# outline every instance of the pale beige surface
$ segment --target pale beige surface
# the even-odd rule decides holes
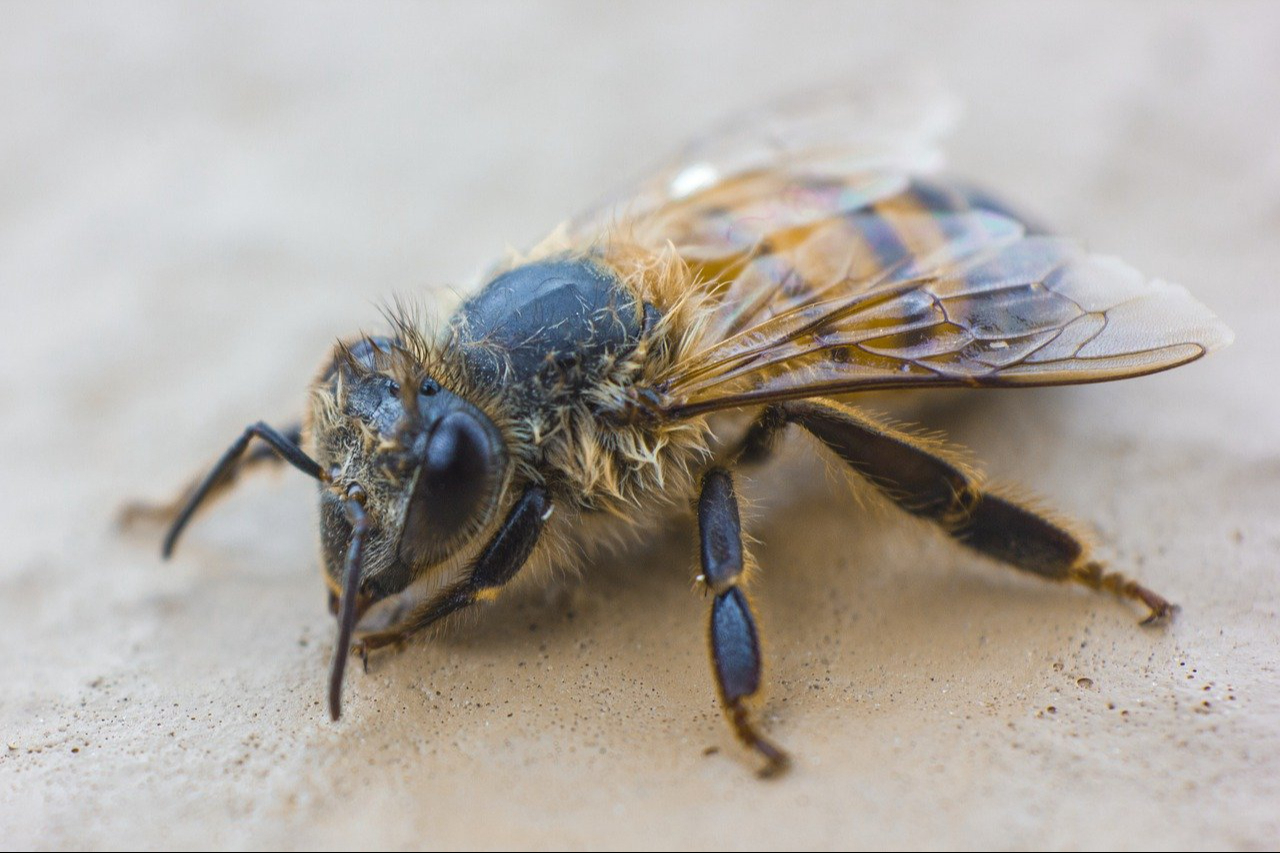
[[[1217,4],[1107,5],[1084,6],[639,6],[627,12],[597,5],[442,7],[14,5],[0,9],[0,433],[5,449],[0,547],[0,846],[17,847],[473,846],[1247,848],[1280,846],[1280,688],[1277,684],[1280,463],[1275,369],[1280,365],[1280,6]],[[793,452],[749,481],[772,689],[766,725],[798,758],[795,772],[774,784],[757,783],[719,719],[703,648],[704,602],[690,592],[691,531],[668,529],[568,589],[507,599],[470,626],[350,678],[345,719],[330,725],[321,702],[332,629],[316,567],[311,486],[295,474],[263,478],[201,520],[175,564],[160,565],[153,536],[118,537],[110,516],[124,497],[162,494],[259,416],[282,422],[300,407],[308,375],[333,336],[376,324],[379,297],[463,281],[508,244],[521,245],[724,110],[901,58],[938,69],[970,107],[952,147],[955,169],[994,185],[1093,245],[1189,286],[1237,330],[1237,344],[1207,361],[1159,377],[1093,388],[988,394],[975,406],[929,420],[973,446],[996,478],[1023,482],[1093,523],[1116,559],[1186,606],[1170,630],[1142,631],[1122,605],[990,567],[911,522],[850,507],[803,452]]]

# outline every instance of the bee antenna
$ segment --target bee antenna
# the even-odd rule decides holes
[[[364,550],[371,523],[364,506],[366,497],[364,490],[359,485],[352,485],[348,490],[344,506],[347,517],[352,526],[352,536],[345,560],[338,620],[339,629],[329,681],[329,707],[331,718],[335,721],[339,719],[341,712],[341,693],[357,615],[357,608]]]

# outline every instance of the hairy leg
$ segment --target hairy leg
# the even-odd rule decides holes
[[[789,762],[786,753],[758,732],[751,719],[747,704],[761,692],[762,660],[758,631],[749,601],[743,589],[744,555],[738,506],[731,476],[725,469],[715,468],[704,474],[698,508],[702,580],[714,595],[709,622],[709,635],[713,669],[724,710],[739,740],[765,759],[760,775],[772,776],[785,769]]]
[[[530,486],[519,498],[497,531],[463,577],[412,611],[391,627],[361,635],[353,644],[352,649],[363,656],[372,650],[401,643],[409,637],[458,611],[477,603],[495,599],[502,588],[514,578],[533,552],[546,521],[552,514],[553,506],[546,491],[538,486]]]
[[[773,453],[788,423],[786,411],[781,405],[772,405],[763,409],[744,435],[739,446],[729,454],[729,464],[754,465],[766,461]]]
[[[783,404],[786,419],[805,428],[905,511],[934,522],[965,546],[1014,567],[1052,581],[1071,581],[1142,603],[1150,610],[1144,625],[1168,617],[1177,609],[1163,597],[1121,574],[1107,571],[1091,554],[1088,543],[1066,523],[1050,514],[986,489],[972,470],[946,452],[939,442],[914,436],[879,422],[856,409],[830,402],[808,400]]]

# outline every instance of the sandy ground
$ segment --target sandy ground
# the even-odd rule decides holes
[[[1280,846],[1278,413],[1280,222],[1280,5],[770,6],[651,4],[625,11],[589,5],[472,6],[4,5],[0,30],[0,434],[5,452],[0,571],[0,844],[4,847],[811,847],[1272,848]],[[346,717],[331,725],[321,704],[332,629],[318,577],[311,486],[295,475],[262,478],[204,518],[173,565],[159,563],[154,534],[119,536],[111,517],[124,498],[163,495],[255,418],[285,421],[302,405],[304,384],[333,336],[376,325],[379,298],[463,282],[509,244],[522,246],[718,114],[806,85],[905,61],[935,67],[970,107],[951,148],[955,170],[987,181],[1096,247],[1191,287],[1236,329],[1237,344],[1204,362],[1159,377],[1091,388],[985,394],[977,404],[927,417],[973,447],[996,478],[1024,483],[1094,524],[1110,554],[1186,608],[1168,630],[1141,630],[1125,606],[989,566],[908,520],[854,508],[799,445],[746,483],[763,572],[756,589],[769,645],[767,728],[797,756],[795,772],[773,784],[756,781],[718,716],[703,645],[705,602],[690,592],[692,531],[675,525],[565,587],[511,597],[436,643],[418,645],[349,680]]]

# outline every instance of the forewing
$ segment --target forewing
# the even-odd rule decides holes
[[[657,388],[670,417],[777,400],[891,387],[1035,385],[1091,382],[1143,374],[1183,364],[1230,340],[1230,332],[1180,287],[1146,279],[1118,260],[1090,255],[973,188],[925,176],[941,162],[935,143],[957,115],[956,103],[928,83],[900,81],[888,86],[804,95],[734,118],[632,187],[570,224],[563,235],[578,249],[616,238],[656,253],[672,247],[689,267],[696,287],[710,294],[699,340]]]
[[[933,254],[906,254],[870,281],[847,276],[811,292],[817,295],[707,347],[685,360],[664,388],[666,411],[674,416],[787,399],[882,388],[1075,384],[1146,374],[1186,363],[1231,340],[1228,329],[1180,286],[1148,280],[1118,259],[1088,254],[1070,240],[1022,233],[1017,222],[995,213],[972,211],[950,215],[952,239],[941,240]]]
[[[726,193],[729,198],[750,199],[757,205],[775,206],[791,185],[832,180],[843,182],[858,175],[892,179],[889,191],[902,187],[901,176],[932,171],[942,162],[938,142],[954,123],[959,111],[957,100],[930,79],[906,76],[862,86],[846,86],[802,93],[733,116],[646,173],[644,178],[627,186],[569,223],[567,235],[576,242],[587,242],[608,231],[642,229],[644,238],[662,241],[666,228],[678,220],[695,220],[706,207],[707,192],[737,185]]]

